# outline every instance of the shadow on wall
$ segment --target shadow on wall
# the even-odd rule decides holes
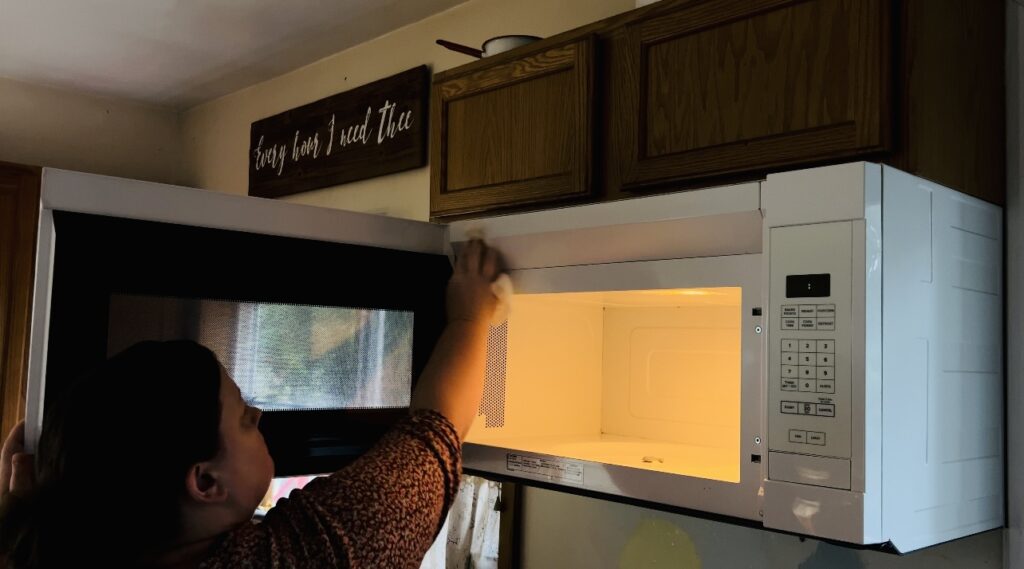
[[[702,562],[694,543],[685,530],[673,523],[660,519],[646,519],[639,523],[626,543],[619,560],[619,569],[702,569]],[[819,543],[815,551],[805,560],[799,564],[798,569],[865,569],[866,565],[856,551],[825,543]]]
[[[647,519],[640,522],[626,543],[619,560],[619,569],[647,568],[652,569],[701,569],[701,562],[692,539],[682,528],[670,522],[659,519]]]

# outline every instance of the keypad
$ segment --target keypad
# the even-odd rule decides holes
[[[782,339],[781,344],[781,386],[783,391],[790,391],[835,394],[835,340],[812,340]]]

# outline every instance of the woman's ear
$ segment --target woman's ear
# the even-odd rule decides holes
[[[197,503],[217,503],[224,502],[227,498],[227,490],[221,478],[211,462],[202,462],[194,465],[189,469],[186,479],[186,489],[189,497]]]

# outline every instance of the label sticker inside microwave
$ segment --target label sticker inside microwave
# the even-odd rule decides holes
[[[582,463],[575,461],[559,458],[531,456],[509,452],[506,456],[506,467],[509,472],[518,472],[527,474],[554,482],[582,485],[584,481],[584,467]]]

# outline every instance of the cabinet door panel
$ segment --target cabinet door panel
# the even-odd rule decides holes
[[[468,213],[585,196],[590,193],[593,99],[593,41],[588,38],[530,54],[513,61],[436,82],[433,89],[432,116],[434,123],[431,153],[431,216],[439,216]]]
[[[622,137],[623,185],[639,186],[684,179],[737,173],[885,150],[888,144],[887,119],[889,92],[889,5],[882,0],[721,1],[684,3],[679,9],[630,26],[626,35],[629,52],[617,76],[630,78],[631,84],[619,101],[613,101],[612,119]]]

